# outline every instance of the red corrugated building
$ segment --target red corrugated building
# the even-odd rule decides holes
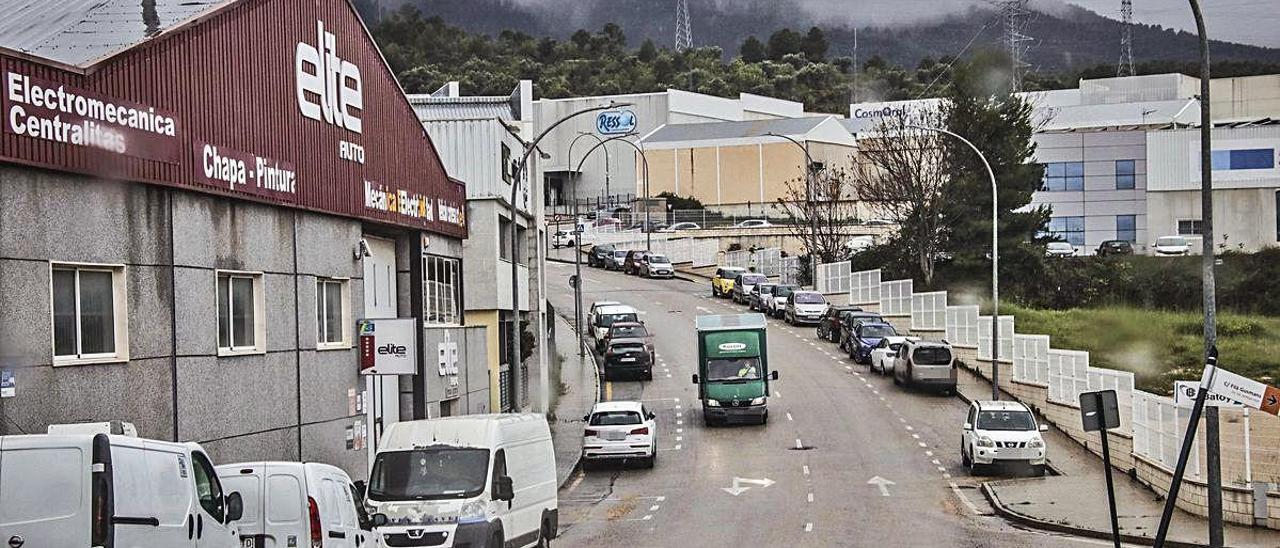
[[[41,432],[48,424],[119,419],[134,422],[146,437],[201,441],[218,459],[316,459],[341,465],[355,477],[365,476],[366,448],[380,423],[428,415],[425,393],[436,380],[435,349],[416,348],[418,374],[370,380],[359,374],[357,326],[363,318],[410,318],[409,339],[421,346],[423,319],[460,327],[461,238],[466,238],[465,188],[446,174],[439,157],[364,25],[347,0],[65,0],[23,0],[0,20],[0,70],[4,116],[0,144],[0,366],[16,383],[13,396],[0,399],[0,433]],[[402,342],[388,328],[378,331],[379,342]],[[488,402],[486,393],[457,396]],[[433,359],[424,375],[422,354]]]

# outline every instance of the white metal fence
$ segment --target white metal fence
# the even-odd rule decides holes
[[[1048,354],[1050,349],[1050,337],[1046,335],[1024,335],[1015,333],[1013,349],[1014,379],[1022,382],[1031,383],[1047,387],[1049,382]]]
[[[844,260],[840,262],[820,264],[815,270],[814,286],[816,291],[824,294],[839,293],[847,293],[851,286],[851,275],[850,264]]]
[[[937,292],[917,293],[910,294],[911,306],[910,311],[912,319],[912,329],[923,330],[941,330],[946,328],[947,291],[938,291]]]
[[[755,267],[756,271],[767,276],[780,276],[782,271],[782,250],[779,248],[766,248],[756,250],[752,255],[753,266]]]
[[[999,321],[1000,336],[999,341],[999,361],[1011,361],[1013,356],[1014,316],[1000,316]],[[980,316],[977,323],[978,331],[977,348],[979,359],[991,360],[992,324],[992,318],[988,316]]]
[[[745,250],[740,250],[736,251],[726,251],[721,262],[721,266],[732,267],[737,267],[746,268],[750,265],[751,253]]]
[[[946,311],[946,339],[954,345],[969,347],[974,347],[978,346],[979,333],[978,322],[980,315],[978,305],[965,305],[963,306],[947,306]]]
[[[800,277],[800,270],[801,266],[799,257],[791,256],[781,258],[780,283],[787,284],[798,284]]]
[[[850,304],[874,304],[880,302],[881,290],[881,269],[857,272],[851,274]]]
[[[1069,405],[1078,405],[1078,397],[1080,393],[1090,391],[1088,370],[1089,356],[1087,352],[1070,350],[1054,349],[1050,348],[1048,355],[1048,369],[1049,373],[1048,400]]]
[[[880,314],[884,316],[911,315],[913,280],[895,280],[881,283]]]
[[[1191,410],[1176,407],[1172,399],[1136,390],[1132,394],[1131,405],[1134,453],[1148,458],[1159,463],[1168,470],[1173,470],[1176,466],[1179,451]],[[1197,477],[1201,475],[1199,463],[1198,440],[1194,440],[1188,463],[1187,474],[1191,477]]]

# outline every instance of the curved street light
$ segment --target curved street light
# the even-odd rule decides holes
[[[999,400],[998,370],[999,344],[999,332],[998,253],[998,204],[997,182],[993,171],[989,163],[983,154],[972,142],[956,133],[945,129],[914,124],[906,124],[906,127],[946,134],[959,140],[972,149],[982,161],[989,175],[991,184],[992,204],[991,220],[992,224],[992,275],[991,279],[992,291],[992,400]]]
[[[632,103],[609,102],[609,104],[585,108],[571,113],[557,120],[551,124],[526,145],[518,166],[512,186],[509,207],[511,230],[511,316],[509,370],[513,379],[511,392],[513,408],[518,408],[522,395],[520,391],[519,371],[522,367],[520,345],[521,327],[519,305],[519,281],[518,272],[519,244],[517,219],[518,215],[517,201],[520,184],[528,167],[529,158],[543,139],[558,126],[571,119],[583,114],[627,106]]]

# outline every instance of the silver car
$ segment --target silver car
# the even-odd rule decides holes
[[[908,341],[904,341],[895,355],[893,367],[893,379],[895,384],[911,387],[917,385],[937,389],[949,395],[955,393],[957,382],[957,372],[954,362],[954,355],[951,345],[944,341]]]

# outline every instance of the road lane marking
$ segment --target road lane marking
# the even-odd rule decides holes
[[[794,420],[791,413],[787,411],[786,416],[788,421],[792,421]]]
[[[683,432],[683,429],[681,428],[677,428],[676,431],[678,434]]]
[[[925,451],[926,456],[933,457],[934,455],[935,454],[931,451]]]
[[[808,465],[805,465],[801,468],[803,468],[803,474],[806,476],[810,475],[810,469]]]
[[[911,431],[915,429],[912,426],[908,425],[904,427],[907,431]]]
[[[570,485],[567,491],[571,493],[573,491],[583,482],[585,478],[585,474],[583,472],[579,471],[573,482]]]
[[[654,512],[658,510],[660,507],[660,505],[652,505],[649,509],[650,512]]]
[[[911,436],[915,439],[920,439],[920,438],[919,434],[912,434]]]
[[[805,532],[812,532],[813,530],[813,524],[810,522],[805,524]]]
[[[605,382],[606,389],[605,400],[608,401],[612,401],[612,384],[609,380]]]
[[[812,503],[814,502],[814,497],[813,493],[808,493],[807,496],[807,502]]]
[[[930,462],[935,465],[939,465],[941,464],[939,460],[938,459],[934,459]]]
[[[796,441],[796,448],[798,449],[802,449],[803,447],[801,440],[802,439],[797,438]]]
[[[923,448],[928,447],[926,443],[922,442],[918,442],[918,445]]]
[[[677,436],[676,439],[677,443],[678,442],[682,441],[682,436]]]

